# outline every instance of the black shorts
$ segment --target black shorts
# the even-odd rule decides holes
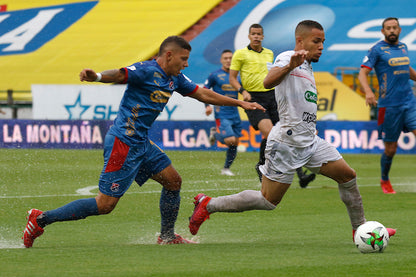
[[[245,110],[250,123],[255,130],[258,130],[258,124],[261,120],[266,119],[270,119],[274,125],[279,121],[279,117],[277,109],[277,104],[275,98],[275,91],[273,90],[263,92],[249,92],[251,96],[251,102],[256,102],[261,105],[267,110],[265,112],[258,110]]]

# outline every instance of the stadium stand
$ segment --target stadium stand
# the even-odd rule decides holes
[[[112,0],[100,0],[90,11],[61,33],[35,51],[30,53],[15,55],[3,55],[0,67],[0,101],[7,101],[7,90],[20,91],[30,91],[31,84],[79,84],[78,73],[82,68],[91,67],[97,70],[103,70],[128,65],[140,60],[147,60],[156,54],[161,41],[169,35],[180,35],[191,27],[222,1],[218,0],[177,0],[173,1],[165,0],[126,0],[122,1]],[[44,0],[36,1],[14,0],[2,4],[7,12],[75,3],[76,1],[63,0]],[[30,100],[30,92],[17,94],[19,100]],[[82,1],[76,3],[89,2],[93,1]]]
[[[190,41],[194,38],[213,22],[213,21],[219,17],[234,6],[240,1],[238,0],[223,0],[202,18],[182,34],[181,34],[186,40]]]

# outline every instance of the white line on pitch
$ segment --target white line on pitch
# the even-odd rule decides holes
[[[98,186],[89,186],[84,188],[78,189],[75,194],[70,194],[48,195],[25,195],[17,196],[19,195],[9,196],[5,196],[7,195],[0,196],[0,199],[8,199],[31,198],[36,198],[59,197],[82,196],[92,196],[97,194],[91,191],[98,189]],[[216,191],[237,191],[242,189],[242,187],[236,188],[232,188],[214,187],[216,188],[194,189],[182,189],[181,192],[195,192]],[[154,190],[152,191],[142,191],[126,192],[126,194],[147,194],[160,193],[160,190]],[[396,183],[393,187],[400,186],[408,186],[415,187],[415,190],[412,190],[412,192],[416,192],[416,186],[412,183]],[[314,189],[327,188],[331,186],[326,185],[324,186],[310,186],[306,189]],[[371,184],[369,185],[359,185],[359,187],[378,187],[380,184]],[[192,183],[198,183],[205,182],[207,181],[196,181]],[[219,185],[221,184],[215,183],[211,185]],[[231,182],[231,179],[226,180]],[[261,186],[258,184],[258,188]],[[336,188],[336,186],[333,187]]]

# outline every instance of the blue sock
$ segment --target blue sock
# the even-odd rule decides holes
[[[161,238],[164,239],[171,238],[175,238],[174,227],[178,215],[180,204],[180,191],[173,191],[163,188],[161,194],[159,208],[160,206],[161,222]]]
[[[393,157],[388,157],[384,152],[381,157],[381,162],[380,160],[381,168],[381,179],[385,181],[389,180],[389,173],[391,166]]]
[[[226,153],[226,158],[224,166],[224,168],[229,168],[232,164],[236,157],[237,153],[237,146],[236,146],[232,145],[234,146],[229,146]]]
[[[69,203],[59,208],[52,210],[44,212],[38,219],[38,224],[42,227],[55,222],[60,221],[66,221],[82,219],[92,215],[98,215],[98,207],[95,198],[89,198],[87,199],[79,199]]]

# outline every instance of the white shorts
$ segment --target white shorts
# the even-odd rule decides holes
[[[260,166],[261,171],[268,179],[282,183],[291,184],[297,168],[305,167],[315,173],[319,173],[321,166],[326,163],[342,159],[342,157],[335,147],[331,145],[326,141],[315,135],[314,143],[306,147],[294,147],[277,141],[269,140],[266,147],[265,152],[266,161],[264,165]]]

